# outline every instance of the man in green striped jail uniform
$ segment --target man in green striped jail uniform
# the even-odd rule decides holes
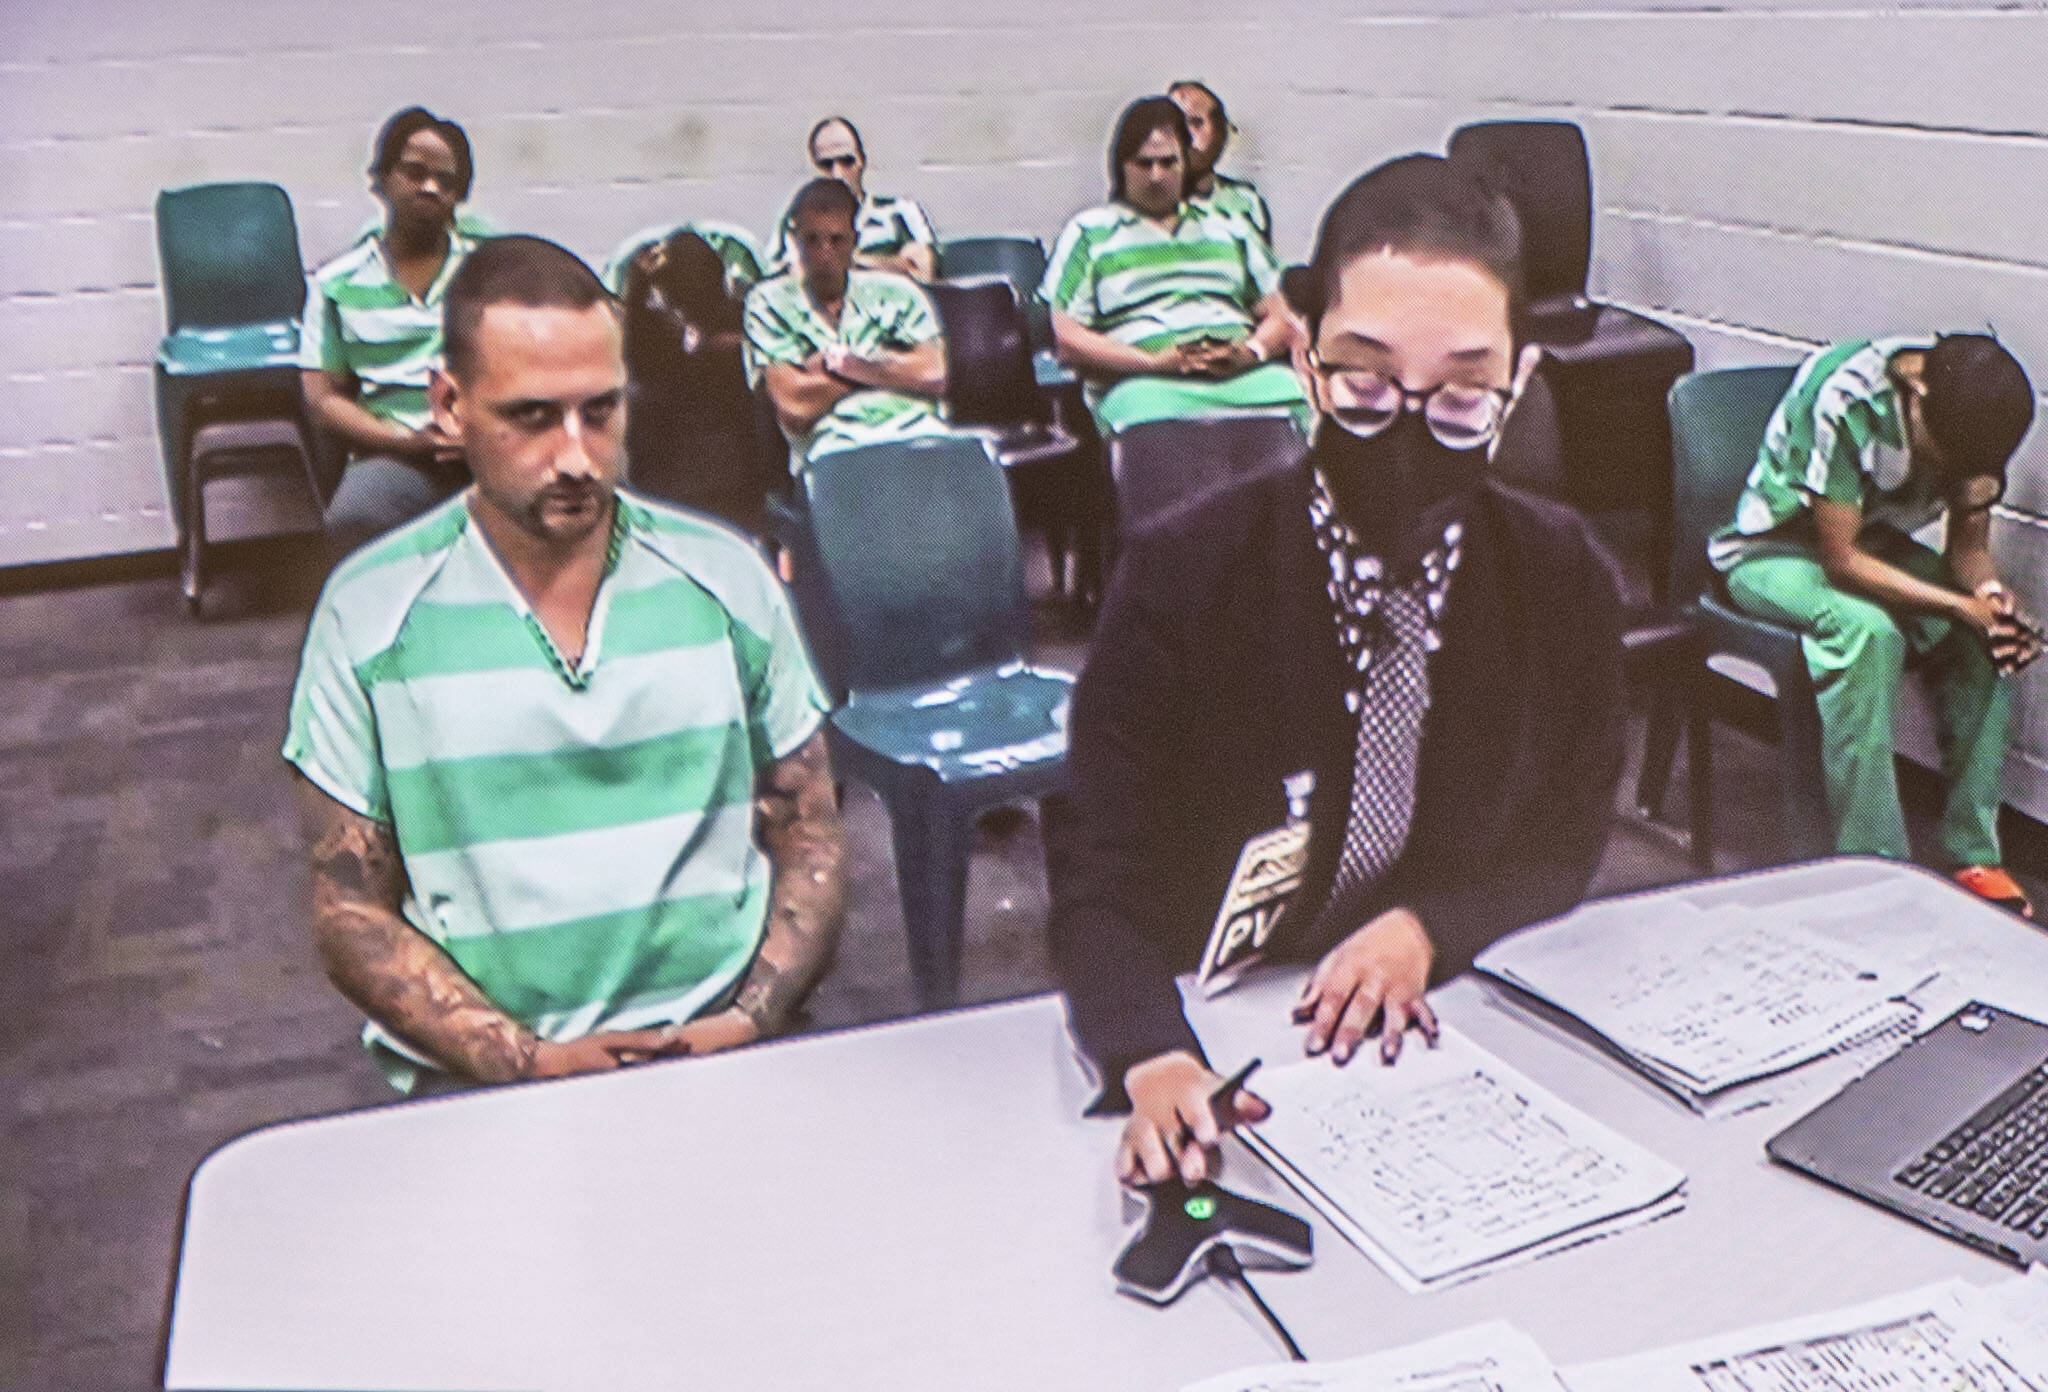
[[[782,1028],[829,963],[844,914],[844,847],[821,725],[827,705],[785,593],[752,545],[719,523],[621,491],[627,382],[618,305],[572,253],[535,237],[501,237],[477,247],[446,289],[445,362],[428,389],[435,428],[465,451],[474,484],[353,554],[331,576],[308,629],[283,752],[294,768],[310,854],[314,937],[330,979],[368,1015],[365,1044],[400,1091],[567,1075],[740,1046]]]
[[[386,208],[380,232],[363,238],[310,275],[299,357],[307,405],[316,423],[340,439],[351,456],[323,517],[331,557],[337,559],[368,540],[430,507],[469,482],[460,447],[436,429],[427,402],[428,375],[441,349],[441,308],[447,285],[479,239],[464,229],[457,216],[475,177],[470,145],[462,126],[414,106],[391,116],[377,135],[369,174],[371,191]]]

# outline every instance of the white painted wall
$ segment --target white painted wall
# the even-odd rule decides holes
[[[1493,116],[1566,116],[1586,126],[1596,162],[1595,291],[1666,315],[1695,338],[1704,365],[1783,360],[1836,335],[1991,322],[2048,384],[2048,10],[2042,3],[1857,5],[1769,0],[1389,0],[1377,5],[1201,0],[1045,0],[1018,6],[757,0],[731,5],[624,0],[318,4],[292,0],[5,0],[0,5],[0,566],[161,546],[169,541],[146,370],[161,325],[149,207],[158,187],[215,179],[272,178],[293,194],[309,263],[331,254],[371,210],[362,183],[368,135],[389,111],[418,100],[465,123],[478,147],[476,206],[509,227],[551,235],[594,259],[639,225],[699,213],[765,229],[805,169],[801,137],[817,115],[842,110],[867,134],[875,187],[919,196],[945,235],[1032,230],[1049,239],[1070,211],[1101,196],[1106,127],[1123,101],[1183,73],[1205,77],[1224,93],[1242,130],[1232,163],[1269,193],[1283,254],[1303,254],[1317,213],[1348,176],[1394,152],[1437,148],[1456,123]],[[2048,429],[2027,445],[1996,542],[2038,611],[2048,612]],[[2015,801],[2048,816],[2048,670],[2028,677],[2012,774]]]

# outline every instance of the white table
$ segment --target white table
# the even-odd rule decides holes
[[[1264,1331],[1209,1282],[1163,1312],[1114,1294],[1108,1272],[1128,1215],[1109,1173],[1116,1123],[1078,1117],[1090,1093],[1073,1062],[1057,1000],[1045,997],[598,1078],[509,1089],[271,1128],[232,1143],[204,1162],[191,1185],[165,1369],[169,1387],[602,1388],[606,1387],[1158,1389],[1279,1354]],[[1312,1357],[1355,1355],[1490,1318],[1512,1318],[1561,1362],[1601,1357],[1876,1296],[1949,1274],[1991,1280],[2005,1269],[1967,1249],[1768,1164],[1761,1143],[1797,1113],[1783,1106],[1722,1121],[1702,1121],[1624,1067],[1523,1014],[1492,984],[1464,977],[1435,994],[1440,1014],[1562,1096],[1688,1170],[1690,1203],[1679,1217],[1438,1293],[1408,1297],[1319,1220],[1314,1268],[1259,1278],[1262,1290]],[[1837,860],[1644,895],[1646,930],[1669,897],[1766,904],[1878,881],[1894,883],[1999,966],[1984,998],[2038,1015],[2048,1008],[2048,939],[1932,876],[1878,862]],[[1194,1012],[1212,1058],[1227,1067],[1253,1050],[1278,1063],[1300,1046],[1283,1007],[1298,977],[1263,979]],[[1232,1145],[1225,1183],[1309,1211],[1254,1159]]]

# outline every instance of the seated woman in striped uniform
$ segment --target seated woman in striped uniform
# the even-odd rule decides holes
[[[1190,136],[1185,116],[1175,102],[1161,95],[1133,102],[1119,119],[1109,158],[1111,201],[1073,216],[1059,237],[1039,293],[1050,307],[1059,357],[1086,376],[1091,407],[1107,433],[1151,420],[1285,408],[1304,423],[1310,410],[1286,358],[1290,323],[1276,293],[1281,272],[1271,249],[1234,220],[1185,201]]]

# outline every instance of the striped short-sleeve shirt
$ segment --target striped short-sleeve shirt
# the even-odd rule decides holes
[[[1932,348],[1931,335],[1852,340],[1820,350],[1803,363],[1768,423],[1758,456],[1739,498],[1735,518],[1709,541],[1709,557],[1723,571],[1752,556],[1806,550],[1813,539],[1804,523],[1814,498],[1823,497],[1858,507],[1866,526],[1877,522],[1909,534],[1939,517],[1945,503],[1939,488],[1911,473],[1910,448],[1899,390],[1887,372],[1891,359],[1901,352]]]
[[[802,275],[789,271],[760,282],[747,296],[744,319],[745,355],[750,383],[759,385],[770,362],[799,367],[834,341],[864,357],[872,357],[882,350],[905,351],[937,338],[941,331],[929,300],[911,279],[895,273],[856,267],[851,270],[837,325],[828,322],[810,298]],[[948,429],[933,399],[878,389],[850,391],[792,445],[792,467],[818,454],[851,447],[942,433]]]
[[[1272,226],[1270,210],[1264,198],[1250,181],[1233,178],[1219,172],[1214,175],[1214,185],[1208,194],[1190,196],[1189,206],[1203,212],[1213,212],[1238,222],[1270,247]]]
[[[498,1007],[548,1040],[684,1020],[720,998],[747,970],[763,933],[771,869],[755,838],[753,796],[759,775],[810,737],[828,706],[781,586],[751,544],[708,518],[620,493],[608,570],[596,595],[584,656],[572,665],[554,646],[473,520],[466,491],[352,556],[329,580],[308,630],[283,753],[314,785],[357,813],[392,826],[409,880],[406,920],[442,946]],[[405,1046],[372,1021],[364,1033],[403,1087]]]
[[[646,228],[629,237],[616,248],[604,266],[601,278],[614,295],[623,293],[630,263],[640,252],[681,232],[695,233],[708,244],[724,266],[729,293],[740,297],[764,276],[761,254],[750,233],[736,226],[707,220],[692,220]]]
[[[869,256],[896,256],[913,243],[931,247],[936,254],[937,240],[930,221],[921,204],[903,196],[867,194],[863,198],[855,216],[856,251]],[[778,225],[770,266],[776,271],[796,269],[797,265],[794,226],[786,212]]]
[[[1280,269],[1269,246],[1232,218],[1185,203],[1170,229],[1122,203],[1109,203],[1074,215],[1056,241],[1039,294],[1050,307],[1113,339],[1152,352],[1204,336],[1237,340],[1251,333],[1256,305],[1278,286]]]
[[[378,418],[415,430],[425,427],[430,418],[426,392],[431,368],[438,362],[442,348],[442,298],[458,267],[478,242],[457,227],[450,230],[450,249],[441,270],[423,297],[415,297],[392,275],[379,236],[368,237],[312,273],[302,322],[300,367],[356,378],[359,403]]]

